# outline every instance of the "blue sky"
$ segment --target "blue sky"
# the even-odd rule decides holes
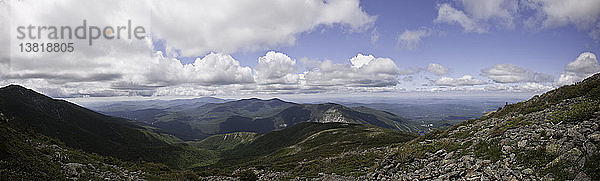
[[[273,1],[263,0],[250,2],[216,1],[168,1],[114,2],[116,6],[103,6],[98,11],[115,13],[101,17],[95,10],[81,11],[86,2],[72,1],[60,4],[49,2],[33,4],[26,1],[13,1],[5,6],[13,9],[2,19],[12,27],[23,24],[80,23],[83,16],[90,22],[121,23],[129,18],[151,30],[145,41],[128,42],[97,40],[98,45],[78,48],[74,55],[49,56],[41,54],[34,58],[14,52],[10,53],[12,64],[9,70],[0,72],[0,84],[22,84],[56,97],[171,96],[217,96],[242,97],[290,95],[314,96],[329,95],[355,95],[386,96],[443,94],[452,96],[468,94],[487,95],[534,95],[581,80],[600,71],[596,56],[600,49],[600,9],[600,2],[596,0],[458,0],[454,1],[388,0]],[[39,63],[43,60],[60,59],[52,65]]]
[[[322,26],[300,34],[295,44],[290,46],[276,46],[263,50],[237,52],[232,54],[242,65],[255,66],[257,58],[269,51],[283,52],[294,59],[307,58],[321,60],[327,59],[340,63],[347,62],[358,53],[371,54],[377,57],[388,57],[394,60],[400,67],[423,67],[431,63],[437,63],[452,69],[451,75],[458,76],[465,74],[478,75],[481,69],[488,68],[495,64],[515,64],[525,68],[559,77],[565,65],[584,52],[591,52],[596,54],[600,50],[598,40],[591,39],[586,30],[578,30],[573,25],[537,30],[531,30],[519,25],[513,28],[491,28],[485,33],[465,33],[459,24],[433,23],[438,15],[437,4],[448,3],[460,7],[461,3],[453,1],[428,1],[414,0],[402,1],[384,0],[366,1],[361,2],[361,7],[367,14],[378,17],[371,28],[360,32],[353,32],[338,26]],[[423,38],[420,42],[418,47],[412,50],[400,47],[397,39],[399,34],[406,30],[414,30],[420,28],[430,28],[439,34]],[[185,61],[190,63],[200,55],[191,57],[181,57]],[[375,43],[370,41],[374,32],[378,33],[378,39]]]
[[[480,69],[487,68],[495,64],[514,64],[537,71],[547,73],[558,77],[567,63],[574,60],[581,52],[592,52],[596,54],[600,50],[598,42],[590,38],[585,31],[579,31],[573,26],[564,26],[541,30],[528,30],[518,24],[514,29],[494,28],[487,33],[465,33],[459,25],[433,22],[437,16],[436,1],[423,1],[419,0],[405,1],[376,1],[361,1],[362,9],[369,14],[378,17],[372,29],[361,32],[349,32],[342,28],[324,26],[300,35],[296,44],[292,46],[274,47],[270,50],[284,52],[288,55],[295,58],[306,57],[316,59],[329,59],[340,63],[345,62],[359,53],[392,58],[399,66],[408,67],[426,66],[430,63],[438,63],[451,68],[456,75],[465,73],[478,74]],[[422,27],[429,27],[444,34],[424,38],[416,49],[408,50],[398,47],[397,36],[405,30],[414,30]],[[264,55],[267,50],[247,52],[239,52],[232,54],[244,65],[255,66],[257,57]],[[371,36],[374,28],[379,32],[379,40],[371,44]]]

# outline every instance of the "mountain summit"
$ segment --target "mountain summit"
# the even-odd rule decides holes
[[[373,178],[380,179],[384,178],[406,180],[421,179],[440,179],[444,180],[462,178],[469,180],[554,180],[600,180],[600,74],[596,74],[576,84],[562,87],[534,97],[527,101],[509,105],[488,114],[479,119],[466,121],[445,130],[440,130],[420,137],[398,148],[393,155],[381,162],[380,169],[369,175]]]

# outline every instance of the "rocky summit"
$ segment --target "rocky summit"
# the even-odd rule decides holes
[[[600,180],[600,154],[598,150],[600,143],[600,103],[598,99],[600,83],[600,75],[595,75],[576,85],[566,86],[533,98],[528,101],[506,106],[488,114],[479,119],[467,121],[444,130],[440,130],[417,138],[391,151],[390,155],[380,163],[380,167],[364,178],[380,180]]]
[[[600,131],[599,126],[600,112],[595,111],[589,119],[577,121],[562,121],[554,120],[555,113],[578,105],[592,103],[597,105],[598,102],[577,98],[566,100],[555,106],[535,113],[509,115],[499,118],[494,117],[485,119],[469,121],[445,131],[417,139],[402,147],[392,156],[382,162],[382,168],[369,175],[375,179],[426,180],[446,180],[450,179],[467,180],[537,180],[566,179],[589,180],[593,177],[598,178],[598,150],[597,146],[600,141]]]

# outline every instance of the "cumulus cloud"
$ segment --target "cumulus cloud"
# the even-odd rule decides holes
[[[285,54],[272,51],[268,51],[266,55],[258,58],[258,63],[254,69],[254,76],[256,81],[261,84],[288,84],[297,83],[300,77],[296,74],[293,74],[296,69],[296,61],[292,59]]]
[[[423,28],[416,30],[406,30],[397,37],[397,41],[401,46],[401,47],[409,50],[413,50],[418,47],[422,39],[431,35],[431,30]]]
[[[459,78],[442,77],[439,79],[435,81],[435,84],[439,86],[450,86],[454,87],[459,86],[468,86],[485,84],[486,82],[482,80],[478,79],[475,78],[470,75],[465,75]]]
[[[556,83],[558,85],[564,85],[573,84],[582,80],[596,73],[600,72],[600,66],[596,57],[596,55],[590,52],[586,52],[579,55],[578,58],[573,61],[568,63],[565,67],[564,70],[559,79]]]
[[[507,83],[528,82],[552,82],[554,78],[550,75],[544,74],[545,73],[534,72],[530,70],[514,65],[510,64],[497,64],[490,68],[485,69],[481,70],[483,76],[485,76],[491,79],[496,82],[501,83]]]
[[[444,75],[449,73],[449,69],[439,64],[429,64],[426,69],[429,72],[433,73],[437,75]]]
[[[154,26],[152,30],[158,37],[168,40],[171,45],[182,50],[183,55],[197,55],[209,51],[213,51],[230,53],[240,49],[252,50],[262,48],[266,48],[283,45],[293,45],[300,33],[310,31],[322,25],[344,27],[354,31],[361,31],[371,26],[376,18],[363,11],[358,0],[333,0],[329,1],[309,0],[298,0],[276,1],[265,0],[251,1],[215,0],[207,1],[182,1],[175,3],[168,1],[155,1],[154,8],[152,12]]]
[[[463,29],[466,32],[483,33],[487,31],[485,28],[478,24],[475,20],[470,17],[469,17],[462,11],[458,10],[454,8],[448,4],[440,4],[442,5],[438,5],[438,15],[434,22],[438,23],[459,24]]]
[[[303,76],[306,85],[313,86],[333,86],[356,87],[391,87],[396,85],[399,80],[399,75],[402,74],[397,65],[390,58],[376,58],[371,55],[365,55],[359,54],[350,60],[351,64],[337,64],[329,60],[322,61],[316,69],[305,72]]]
[[[376,58],[372,55],[368,55],[358,54],[358,55],[350,59],[350,61],[352,65],[353,68],[359,68],[369,63],[375,59]]]
[[[180,60],[172,57],[166,57],[162,55],[162,52],[157,52],[150,70],[146,75],[147,79],[151,82],[155,82],[168,85],[173,85],[187,83],[191,83],[203,85],[216,85],[239,84],[250,83],[254,82],[251,68],[247,67],[241,66],[239,62],[229,55],[221,53],[211,53],[202,58],[198,58],[191,64],[182,64]]]
[[[531,0],[527,1],[522,1],[521,3],[524,9],[535,11],[535,15],[528,18],[524,21],[525,26],[527,26],[533,29],[546,28],[553,28],[572,25],[581,31],[589,31],[588,35],[593,39],[597,41],[600,40],[600,20],[600,7],[600,1],[594,0]]]
[[[539,14],[544,17],[542,24],[545,27],[551,27],[564,26],[570,24],[572,24],[581,29],[587,29],[592,28],[600,15],[600,1],[594,0],[554,0],[544,1],[538,0],[533,2],[533,7],[537,9]]]

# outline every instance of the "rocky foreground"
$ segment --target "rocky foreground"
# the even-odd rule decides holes
[[[598,177],[599,171],[599,158],[598,145],[600,141],[600,111],[598,111],[598,102],[583,98],[575,98],[562,101],[558,104],[544,110],[527,114],[509,113],[500,117],[492,117],[469,121],[442,132],[418,139],[400,148],[398,152],[384,161],[381,168],[370,174],[368,178],[380,180],[486,180],[591,180]],[[561,114],[565,112],[574,111],[582,105],[595,107],[585,111],[594,111],[584,120],[574,120],[562,119]]]

